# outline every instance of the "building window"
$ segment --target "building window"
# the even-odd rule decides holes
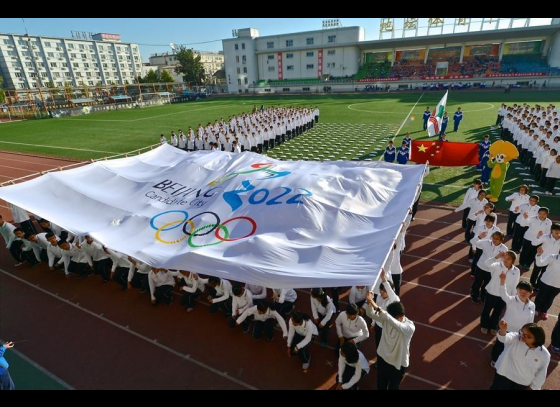
[[[239,77],[238,82],[239,87],[241,84],[241,80]]]
[[[25,65],[26,63],[26,67],[30,68],[34,67],[33,66],[31,62],[26,62]]]
[[[330,55],[335,55],[336,53],[336,51],[334,50],[328,50],[327,54]]]
[[[69,65],[65,62],[63,62],[62,65],[62,67],[67,68],[68,66]]]
[[[294,54],[292,53],[288,53],[287,55],[286,53],[286,58],[288,59],[292,59],[294,56]]]
[[[236,51],[239,50],[239,45],[237,44],[234,45]]]
[[[309,45],[313,45],[314,43],[314,38],[307,38],[306,40],[306,44]]]
[[[48,78],[48,74],[46,72],[42,72],[41,75],[43,78]]]
[[[51,62],[50,65],[50,67],[55,68],[57,67],[57,63],[53,62]]]
[[[275,67],[273,66],[269,67],[268,68],[269,73],[270,72],[274,72],[275,71]]]
[[[242,50],[245,50],[245,43],[240,44],[242,45]]]
[[[307,64],[306,67],[306,69],[314,69],[314,64]]]
[[[246,74],[248,73],[248,71],[247,67],[244,67],[243,69],[243,73]]]
[[[4,39],[3,41],[5,45],[10,45],[10,40],[8,39]]]
[[[236,56],[236,63],[239,63],[240,61],[240,60],[239,56]]]
[[[294,66],[292,65],[288,65],[287,68],[288,71],[290,71],[294,70]]]
[[[336,35],[331,35],[333,36],[328,36],[328,43],[335,43],[336,41]]]
[[[242,57],[242,63],[245,64],[246,62],[246,57],[244,54]]]
[[[283,88],[282,91],[285,92],[290,92],[290,88]]]
[[[79,68],[79,64],[77,63],[73,63],[73,68]]]
[[[46,54],[48,55],[47,56],[50,58],[54,58],[54,53],[50,52]]]
[[[82,50],[85,49],[85,45],[83,44],[79,44],[79,48]]]
[[[327,68],[335,68],[335,63],[327,63]]]
[[[17,78],[21,78],[23,77],[22,73],[16,72],[15,75]]]
[[[248,78],[245,77],[244,80],[244,84],[247,85],[248,83]]]
[[[273,49],[274,47],[274,42],[267,42],[267,49]]]
[[[314,52],[312,51],[310,52],[306,52],[306,57],[312,57],[314,56]]]
[[[293,45],[293,40],[286,40],[286,47],[292,47]]]
[[[268,55],[268,60],[274,60],[275,56],[273,55]]]
[[[75,49],[74,44],[68,44],[68,49],[74,49],[74,47]]]
[[[309,87],[305,87],[301,89],[304,91],[310,91],[310,88]]]
[[[241,68],[237,67],[237,74],[240,74],[241,72]]]

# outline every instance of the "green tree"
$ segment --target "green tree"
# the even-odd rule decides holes
[[[171,75],[167,70],[163,70],[161,73],[160,80],[160,82],[171,83],[175,82],[174,81],[174,79]]]
[[[183,75],[183,80],[188,83],[194,83],[198,84],[203,82],[204,76],[204,68],[202,63],[200,54],[196,54],[192,49],[188,49],[181,45],[180,50],[176,53],[176,57],[179,62],[175,69],[175,73]]]
[[[149,71],[143,79],[142,82],[145,83],[158,83],[160,80],[159,75],[152,69],[149,70]]]

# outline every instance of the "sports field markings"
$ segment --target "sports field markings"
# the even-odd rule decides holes
[[[62,386],[69,390],[77,390],[71,386],[67,383],[52,373],[35,362],[14,348],[9,351],[13,353],[22,359],[31,366]],[[5,341],[2,339],[0,339],[0,343],[5,344]]]
[[[5,161],[14,161],[20,163],[27,163],[40,166],[48,166],[52,168],[57,168],[57,166],[52,164],[42,163],[30,161],[25,161],[17,159],[12,159],[3,157],[0,159],[4,162]],[[72,162],[67,162],[70,163],[74,163]],[[6,153],[4,154],[8,154],[10,153]]]
[[[233,377],[191,357],[190,355],[186,355],[151,339],[141,334],[131,330],[113,321],[108,319],[74,303],[33,284],[10,273],[0,268],[0,273],[12,278],[26,285],[60,301],[70,306],[82,311],[87,314],[111,325],[127,333],[145,341],[166,351],[206,370],[239,385],[249,390],[258,390],[257,388]]]
[[[55,149],[67,150],[80,151],[91,152],[100,153],[115,154],[119,154],[118,152],[104,151],[96,150],[84,149],[65,147],[63,147],[44,145],[21,143],[14,142],[0,141],[0,143],[6,144],[17,145],[27,146],[34,147],[39,147]]]
[[[225,104],[223,105],[206,107],[204,108],[189,110],[182,110],[179,112],[169,113],[161,115],[156,115],[144,117],[136,119],[130,119],[126,120],[122,119],[115,119],[111,120],[107,119],[87,119],[81,118],[81,116],[74,119],[73,118],[63,119],[57,119],[63,121],[82,121],[105,122],[134,122],[162,117],[170,116],[172,115],[183,114],[187,115],[193,112],[204,110],[216,109],[217,108],[222,108],[225,106],[230,106],[235,104]]]
[[[19,171],[23,171],[32,173],[36,173],[39,171],[35,170],[31,170],[14,167],[1,165],[0,164],[0,168],[6,168],[15,170]]]

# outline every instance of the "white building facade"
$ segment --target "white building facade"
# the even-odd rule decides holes
[[[183,79],[182,75],[177,75],[174,70],[178,62],[177,58],[175,54],[163,53],[165,54],[155,54],[150,57],[150,65],[157,67],[158,71],[166,70],[174,79],[176,83],[182,83]],[[219,53],[195,51],[193,51],[201,56],[201,62],[204,68],[205,74],[208,77],[212,77],[216,72],[224,67],[224,57],[223,53]]]
[[[45,88],[50,84],[59,87],[69,84],[75,87],[85,86],[133,84],[137,76],[141,74],[142,62],[139,48],[137,44],[129,43],[122,43],[119,35],[113,34],[96,34],[92,36],[92,40],[85,40],[12,34],[0,34],[0,71],[4,79],[6,89],[15,90],[33,89],[38,87]]]
[[[306,79],[321,79],[326,76],[335,77],[344,77],[356,74],[360,67],[361,51],[357,43],[365,40],[365,30],[360,27],[347,27],[272,36],[260,37],[258,30],[249,28],[238,30],[238,37],[230,39],[223,40],[225,60],[226,77],[229,93],[248,93],[251,85],[255,85],[262,81],[276,81]]]

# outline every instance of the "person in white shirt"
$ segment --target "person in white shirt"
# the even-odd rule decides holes
[[[480,239],[477,240],[477,236],[476,235],[472,242],[477,251],[476,267],[475,278],[471,288],[471,301],[476,304],[480,303],[480,300],[484,301],[486,297],[486,287],[492,278],[491,271],[485,263],[487,259],[494,257],[501,253],[506,253],[509,249],[503,244],[504,238],[504,234],[501,232],[495,232],[490,235],[483,233],[479,235]]]
[[[560,179],[560,156],[556,156],[555,160],[551,163],[550,167],[547,172],[547,183],[546,190],[547,188],[546,195],[553,195],[555,190],[558,179]]]
[[[467,190],[462,205],[465,205],[474,199],[476,199],[480,190],[482,189],[482,182],[480,179],[476,179],[473,186]],[[462,227],[463,229],[467,229],[467,221],[470,211],[470,207],[463,210]]]
[[[54,271],[63,267],[63,263],[66,271],[67,271],[67,264],[64,260],[62,251],[58,245],[58,243],[60,240],[58,237],[51,233],[47,233],[46,238],[48,240],[49,244],[47,248],[48,263],[50,271]],[[67,278],[72,274],[66,273]]]
[[[184,151],[186,150],[187,146],[187,139],[186,135],[181,131],[183,130],[179,130],[178,148],[179,148]]]
[[[336,313],[336,309],[332,300],[321,288],[311,290],[311,307],[315,325],[318,327],[322,346],[326,347],[328,343],[328,339],[330,332],[331,324],[331,320]]]
[[[256,305],[261,301],[263,301],[267,299],[267,288],[262,286],[255,285],[249,284],[245,284],[245,288],[251,292],[254,304]]]
[[[39,223],[44,230],[48,233],[51,232],[62,240],[70,242],[74,239],[74,235],[70,234],[70,233],[59,226],[45,219],[39,219]]]
[[[524,236],[524,242],[520,258],[520,268],[527,270],[529,270],[534,262],[539,244],[539,239],[543,236],[551,233],[552,221],[548,219],[549,209],[547,208],[541,207],[538,212],[537,216],[528,219],[528,229]]]
[[[487,335],[489,331],[494,337],[497,333],[498,325],[502,312],[506,305],[502,299],[500,293],[501,275],[505,273],[506,277],[505,285],[508,296],[515,296],[521,275],[520,270],[514,266],[517,256],[513,251],[508,252],[499,254],[486,260],[485,265],[490,271],[491,279],[486,288],[487,294],[484,303],[484,308],[481,315],[481,332]]]
[[[381,309],[386,311],[389,305],[394,302],[400,302],[400,297],[396,294],[394,289],[394,285],[392,281],[388,281],[386,273],[382,271],[381,276],[381,280],[382,282],[379,287],[379,294],[376,303]],[[381,322],[376,321],[372,321],[372,325],[374,328],[376,344],[377,350],[380,346],[383,333],[383,327]],[[373,365],[377,368],[377,362]]]
[[[78,281],[94,273],[88,263],[88,257],[78,242],[71,244],[65,241],[60,241],[59,246],[65,259],[65,271],[67,275],[78,275]]]
[[[172,304],[173,300],[172,291],[175,285],[175,281],[172,274],[168,270],[160,268],[152,268],[152,269],[148,276],[152,307],[155,306],[162,302],[169,306]]]
[[[555,299],[560,293],[560,254],[549,255],[544,257],[544,247],[539,247],[536,259],[537,265],[542,267],[546,267],[546,271],[542,276],[540,282],[540,289],[535,301],[536,305],[536,310],[541,319],[548,320],[549,317],[548,312],[552,305]]]
[[[380,346],[377,351],[378,355],[377,364],[377,384],[378,390],[399,390],[402,381],[410,362],[410,344],[415,331],[415,326],[413,322],[406,318],[406,312],[405,308],[401,302],[394,302],[389,305],[386,311],[380,308],[373,300],[373,294],[369,293],[367,300],[367,315],[374,320],[382,323],[383,333]]]
[[[31,244],[36,258],[39,260],[48,264],[48,258],[47,251],[50,244],[46,237],[48,233],[43,233],[35,235],[26,235],[25,237]]]
[[[535,318],[535,305],[530,299],[533,293],[533,286],[529,283],[521,280],[517,286],[517,296],[510,296],[506,291],[506,276],[503,272],[500,276],[500,295],[506,306],[506,311],[503,319],[509,324],[508,332],[517,332],[523,328],[526,324],[533,323]],[[504,349],[503,343],[497,339],[492,350],[492,367],[494,367]]]
[[[126,255],[106,248],[103,249],[109,256],[112,262],[111,273],[111,279],[115,282],[120,285],[122,291],[126,291],[128,288],[128,277],[130,270],[133,266]]]
[[[467,226],[465,230],[465,240],[468,244],[473,237],[472,232],[476,222],[477,213],[484,210],[484,207],[488,202],[486,198],[486,191],[480,190],[478,193],[478,197],[469,201],[465,203],[455,210],[456,214],[457,213],[465,209],[469,209],[469,214],[467,220]]]
[[[203,292],[208,281],[207,279],[203,279],[196,274],[188,271],[182,271],[171,273],[174,277],[178,278],[180,283],[182,283],[181,290],[183,293],[180,303],[180,305],[186,308],[187,312],[191,312],[195,309],[196,302]]]
[[[223,310],[228,318],[232,315],[232,301],[231,297],[232,293],[232,285],[229,281],[215,277],[210,277],[208,280],[207,288],[210,295],[208,299],[211,305],[210,308],[210,313],[213,314],[217,313],[219,309]]]
[[[368,362],[364,355],[358,349],[356,345],[350,342],[346,342],[342,347],[339,354],[337,382],[336,390],[359,390],[359,383],[370,371],[370,367]]]
[[[149,290],[149,273],[151,272],[151,268],[149,265],[129,256],[128,255],[128,260],[131,264],[129,269],[127,281],[127,285],[130,290],[134,288],[140,289],[140,293],[143,294]]]
[[[540,200],[539,196],[534,195],[529,198],[529,203],[520,206],[515,208],[515,211],[519,213],[514,228],[514,234],[511,247],[513,251],[520,252],[522,248],[524,236],[529,227],[528,220],[532,217],[537,216],[540,208],[538,204]]]
[[[234,328],[238,325],[237,322],[238,318],[246,311],[254,306],[253,300],[251,292],[242,286],[237,285],[232,287],[232,315],[228,321],[230,327]],[[252,320],[250,318],[246,318],[243,322],[243,333],[247,334],[250,330]]]
[[[373,290],[373,286],[355,286],[351,288],[349,296],[349,304],[356,304],[360,310],[360,315],[365,315],[365,308],[366,298],[368,293]]]
[[[23,209],[11,203],[8,203],[8,206],[12,214],[14,223],[19,224],[22,229],[23,229],[25,233],[33,234],[37,233],[33,224],[26,210]]]
[[[102,245],[94,240],[91,236],[87,235],[84,242],[82,243],[82,247],[85,253],[89,256],[90,264],[93,267],[94,273],[100,275],[105,285],[110,281],[110,270],[112,266],[111,260],[109,256],[104,250]]]
[[[273,296],[272,298],[274,305],[274,309],[285,319],[289,313],[293,310],[298,297],[296,291],[292,289],[273,289],[272,292]]]
[[[13,232],[16,238],[16,242],[20,241],[22,242],[21,251],[21,258],[23,262],[28,262],[32,268],[36,267],[40,262],[40,253],[35,245],[24,237],[31,235],[26,234],[22,228],[16,228]],[[39,257],[36,256],[39,255]]]
[[[233,144],[233,151],[231,151],[235,154],[241,154],[241,149],[238,144],[238,141],[234,141]]]
[[[540,182],[540,186],[544,188],[546,188],[546,187],[548,183],[548,179],[547,177],[548,171],[551,167],[552,163],[555,162],[558,156],[558,150],[551,145],[550,153],[543,158],[542,171],[541,179]]]
[[[542,257],[546,257],[550,255],[560,254],[560,223],[554,223],[551,227],[551,233],[541,236],[537,235],[538,238],[536,242],[537,246],[542,247],[543,251]],[[540,267],[536,263],[530,278],[531,283],[535,289],[535,291],[539,291],[540,287],[540,281],[541,277],[546,271],[546,267]]]
[[[178,145],[178,138],[176,134],[172,130],[170,139],[172,147],[177,147]]]
[[[255,340],[259,340],[264,333],[269,341],[273,341],[275,324],[278,323],[283,333],[283,338],[288,339],[288,331],[285,320],[274,310],[269,302],[265,300],[261,300],[257,305],[245,310],[241,316],[236,321],[236,325],[242,325],[248,320],[254,320],[253,337]]]
[[[479,240],[487,239],[489,235],[490,236],[497,232],[502,232],[497,226],[497,219],[496,215],[492,213],[488,215],[484,215],[484,222],[474,228],[474,236],[470,243],[471,243],[471,247],[469,249],[469,261],[472,263],[471,268],[471,280],[476,274],[476,267],[479,260],[482,254],[480,250],[477,250],[475,243]]]
[[[4,239],[6,244],[6,249],[8,249],[13,258],[16,260],[16,267],[20,266],[25,263],[22,257],[22,252],[23,242],[17,240],[14,232],[16,229],[16,227],[10,223],[6,222],[0,215],[0,233]]]
[[[160,136],[160,144],[163,145],[168,144],[168,142],[166,138],[162,133]]]
[[[311,356],[309,350],[311,344],[319,334],[317,326],[311,321],[310,317],[300,312],[294,312],[289,322],[289,329],[287,343],[287,353],[289,357],[299,356],[304,374],[308,373],[311,361]]]
[[[369,338],[369,330],[366,322],[359,314],[360,308],[355,304],[350,303],[345,312],[340,313],[335,322],[338,338],[338,343],[336,349],[336,355],[338,356],[340,348],[346,343],[350,342],[357,345]]]
[[[506,198],[506,202],[511,202],[507,227],[507,237],[512,238],[514,233],[514,229],[515,223],[519,215],[519,211],[518,210],[521,206],[529,203],[529,187],[526,185],[521,185],[518,190],[518,192],[513,194]]]
[[[490,390],[526,390],[529,388],[532,390],[541,390],[545,382],[547,376],[547,372],[551,357],[549,351],[544,347],[546,340],[546,335],[543,328],[533,323],[525,325],[519,332],[508,333],[508,323],[502,320],[499,325],[500,329],[497,339],[505,345],[505,349],[496,364],[496,374]]]

